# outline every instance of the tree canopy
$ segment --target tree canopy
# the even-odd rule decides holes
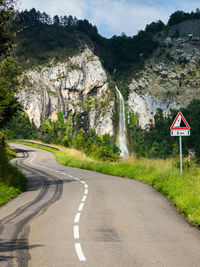
[[[17,111],[21,109],[21,105],[17,102],[16,93],[18,92],[19,88],[18,76],[20,75],[21,71],[14,59],[8,56],[11,47],[13,43],[13,34],[11,31],[11,25],[15,15],[14,4],[12,0],[0,0],[0,57],[1,55],[0,62],[0,128],[2,128],[5,124],[7,122],[11,119],[13,115],[15,115]]]
[[[172,14],[171,15],[169,19],[168,24],[170,26],[177,24],[183,21],[185,21],[191,19],[200,19],[200,10],[197,8],[195,12],[192,11],[191,13],[187,13],[180,10],[177,11]]]

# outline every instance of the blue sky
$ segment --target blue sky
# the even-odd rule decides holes
[[[149,24],[154,21],[161,20],[165,23],[168,21],[170,15],[177,10],[181,10],[188,12],[195,11],[198,7],[200,10],[200,0],[22,0],[19,4],[19,9],[29,9],[34,7],[38,10],[43,11],[51,15],[70,15],[75,16],[79,19],[88,19],[92,24],[97,26],[99,32],[102,36],[110,38],[114,35],[119,35],[123,32],[130,36],[137,34],[138,31],[145,28],[146,24]]]

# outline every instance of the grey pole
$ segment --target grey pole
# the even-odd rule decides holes
[[[183,137],[179,136],[179,142],[180,156],[180,172],[182,176],[182,138]]]

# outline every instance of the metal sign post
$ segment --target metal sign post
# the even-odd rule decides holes
[[[179,141],[180,159],[180,170],[181,176],[183,171],[182,156],[182,136],[189,136],[190,134],[190,127],[186,120],[182,114],[183,113],[179,112],[176,117],[170,129],[171,129],[171,136],[179,136]]]
[[[182,136],[179,136],[179,143],[180,157],[180,172],[182,176]]]

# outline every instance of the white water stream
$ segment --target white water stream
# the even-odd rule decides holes
[[[120,109],[119,112],[119,132],[118,141],[119,147],[121,151],[120,156],[124,157],[124,158],[128,157],[129,153],[128,148],[126,137],[126,128],[125,111],[124,100],[122,95],[116,85],[116,90],[119,96]]]

